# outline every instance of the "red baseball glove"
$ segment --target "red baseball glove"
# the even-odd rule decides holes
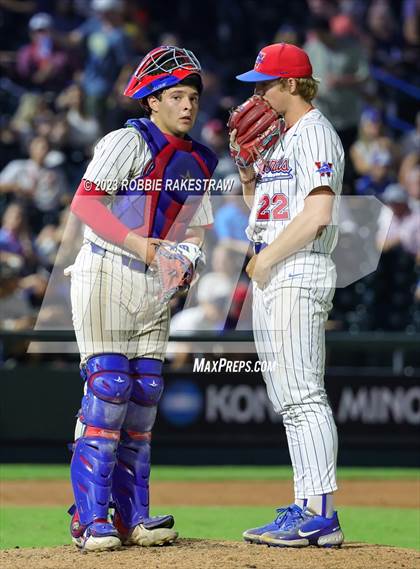
[[[258,95],[254,95],[232,111],[228,123],[229,133],[236,129],[236,133],[235,142],[230,144],[230,152],[232,157],[239,167],[244,168],[250,166],[263,156],[266,150],[275,145],[281,134],[281,126],[279,115],[271,106],[268,102]]]

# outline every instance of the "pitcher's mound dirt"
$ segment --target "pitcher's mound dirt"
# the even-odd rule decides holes
[[[53,548],[6,550],[0,552],[0,566],[4,569],[75,569],[75,567],[86,569],[97,569],[103,567],[116,567],[122,569],[275,569],[292,567],[310,569],[418,569],[420,561],[419,553],[413,550],[355,543],[346,544],[340,549],[319,549],[313,547],[295,550],[254,545],[237,542],[213,541],[181,539],[172,546],[157,548],[125,548],[112,552],[82,554],[72,546],[66,546]]]

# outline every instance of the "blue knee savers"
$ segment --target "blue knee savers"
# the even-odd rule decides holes
[[[132,388],[128,358],[118,354],[104,354],[89,358],[81,375],[86,381],[86,392],[82,400],[80,419],[86,426],[85,434],[76,441],[71,466],[71,477],[75,499],[81,523],[87,525],[97,519],[103,520],[107,518],[114,469],[121,428],[124,421]]]
[[[160,360],[136,358],[130,361],[130,369],[133,384],[129,403],[123,427],[125,431],[147,432],[151,431],[155,421],[157,412],[157,405],[163,393],[164,385],[162,375],[162,363]]]
[[[122,429],[122,436],[117,455],[117,460],[113,480],[112,494],[123,525],[128,529],[133,527],[149,516],[149,491],[151,431],[155,421],[157,410],[157,405],[163,393],[162,362],[158,360],[137,358],[130,361],[130,369],[132,376],[133,386],[125,420]]]
[[[111,430],[120,430],[126,414],[128,401],[132,390],[132,382],[129,373],[129,362],[125,356],[113,354],[90,357],[83,371],[86,375],[87,387],[86,393],[82,400],[81,421],[86,424]]]

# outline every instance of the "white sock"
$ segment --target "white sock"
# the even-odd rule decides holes
[[[307,503],[307,499],[302,499],[296,498],[294,504],[295,502],[295,505],[299,506],[302,510],[306,507]]]
[[[308,496],[307,506],[311,511],[318,515],[329,518],[333,517],[334,510],[333,497],[333,493],[313,496]]]

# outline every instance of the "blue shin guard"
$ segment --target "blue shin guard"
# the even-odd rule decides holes
[[[126,415],[128,402],[131,393],[132,383],[129,371],[129,363],[127,357],[116,354],[105,354],[89,358],[83,371],[86,382],[86,388],[79,419],[85,426],[83,434],[75,443],[71,467],[71,478],[77,511],[77,523],[83,528],[96,521],[106,522],[112,486],[112,478],[116,460],[116,452],[120,436],[120,430]]]
[[[163,391],[162,362],[157,360],[136,358],[130,361],[130,369],[132,374],[133,386],[126,417],[122,429],[122,435],[117,454],[117,462],[114,473],[112,493],[116,508],[115,524],[123,535],[140,523],[149,524],[153,527],[173,527],[173,516],[167,516],[154,520],[149,519],[149,491],[151,431],[155,421],[157,410],[157,405]]]

